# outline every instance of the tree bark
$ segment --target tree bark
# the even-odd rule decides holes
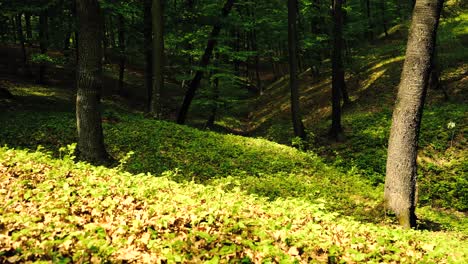
[[[151,112],[152,90],[153,66],[153,62],[152,53],[153,55],[152,47],[153,43],[152,28],[152,16],[151,12],[152,0],[144,0],[143,10],[144,14],[144,21],[143,30],[144,40],[145,62],[145,69],[144,82],[145,88],[147,92],[147,112]]]
[[[118,93],[120,94],[124,94],[123,90],[124,86],[124,78],[126,59],[126,55],[125,34],[125,22],[123,14],[119,14],[118,17],[118,32],[119,54],[119,70],[118,89]]]
[[[161,94],[164,88],[164,30],[163,9],[163,5],[162,0],[153,0],[152,5],[152,24],[154,37],[153,44],[153,74],[152,91],[151,114],[156,117],[161,117],[162,108],[161,99]]]
[[[299,91],[297,73],[298,64],[297,55],[297,17],[298,7],[297,0],[288,0],[288,34],[289,66],[291,98],[291,110],[293,127],[295,136],[305,140],[305,134],[304,127],[302,122],[300,108]]]
[[[197,70],[195,75],[189,84],[184,100],[177,119],[177,124],[184,124],[185,122],[190,105],[200,84],[203,74],[203,70]],[[217,38],[220,32],[221,28],[221,23],[217,23],[213,28],[211,33],[205,50],[199,65],[200,68],[204,68],[208,65],[213,52],[213,50],[217,42],[216,38]],[[234,3],[234,0],[227,0],[222,10],[221,19],[226,18],[230,12]]]
[[[386,37],[388,37],[387,21],[386,17],[385,8],[386,10],[385,4],[385,0],[381,0],[380,4],[381,14],[382,24],[385,36]]]
[[[26,12],[25,15],[25,27],[27,40],[28,44],[31,44],[32,38],[31,20],[31,14],[28,12]]]
[[[334,0],[333,9],[334,26],[333,27],[333,45],[332,68],[332,124],[330,134],[336,141],[342,140],[343,134],[341,123],[341,97],[343,89],[344,84],[344,74],[342,58],[342,26],[343,22],[342,11],[342,0]]]
[[[28,71],[27,68],[27,53],[25,43],[25,39],[23,31],[22,22],[22,14],[19,14],[16,16],[17,32],[20,44],[22,56],[22,66],[25,73]]]
[[[209,117],[206,123],[206,127],[210,129],[212,129],[214,126],[218,109],[218,103],[220,95],[219,84],[219,79],[216,75],[211,82],[212,92],[211,98],[212,102],[211,112]],[[220,66],[218,64],[219,58],[219,54],[216,54],[215,57],[216,62],[215,63],[215,68],[212,73],[214,75],[218,74],[218,69],[216,69]]]
[[[100,97],[102,85],[102,26],[101,11],[97,0],[76,0],[76,11],[78,19],[79,35],[79,57],[77,71],[77,86],[76,111],[78,138],[78,154],[81,159],[98,164],[107,162],[109,158],[104,146],[101,115],[100,110]]]
[[[41,54],[46,54],[48,49],[48,34],[49,36],[48,29],[48,9],[41,11],[39,19],[39,30],[40,50]],[[45,77],[46,65],[42,62],[39,67],[39,71],[38,82],[40,84],[44,84],[45,82]]]
[[[368,36],[369,40],[372,40],[374,36],[373,35],[373,24],[371,15],[370,4],[370,0],[366,0],[366,10],[368,25]]]
[[[417,154],[419,133],[424,101],[426,94],[434,51],[436,32],[442,6],[444,0],[417,0],[414,8],[412,21],[407,44],[406,57],[404,64],[393,116],[389,142],[384,195],[386,207],[395,213],[400,224],[406,228],[416,227],[416,217],[415,213],[416,201]]]

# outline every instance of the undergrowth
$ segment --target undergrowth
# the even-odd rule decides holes
[[[302,199],[279,199],[269,202],[262,198],[249,195],[237,188],[227,192],[219,186],[204,186],[189,182],[178,184],[164,177],[157,177],[147,174],[134,175],[114,169],[109,169],[74,162],[71,156],[67,155],[60,161],[42,153],[0,148],[0,216],[0,260],[9,262],[50,261],[59,263],[82,262],[102,263],[107,262],[172,263],[176,262],[237,263],[273,263],[346,262],[350,263],[365,262],[373,263],[388,262],[462,263],[468,260],[466,235],[454,233],[404,230],[394,226],[390,227],[361,223],[326,212],[322,204],[309,202]],[[165,172],[166,176],[175,172]]]

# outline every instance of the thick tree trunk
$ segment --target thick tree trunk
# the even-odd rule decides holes
[[[78,137],[78,152],[81,159],[97,164],[106,162],[109,158],[104,146],[101,116],[100,109],[100,96],[102,85],[102,26],[101,11],[97,0],[77,0],[76,3],[79,31],[79,57],[77,71],[77,87],[76,110]]]
[[[124,94],[123,90],[124,88],[124,75],[125,71],[126,55],[125,34],[125,21],[123,15],[119,14],[118,17],[118,32],[119,54],[119,70],[118,89],[118,93],[120,94]]]
[[[143,30],[144,40],[145,62],[145,69],[144,82],[145,88],[147,92],[147,105],[146,111],[149,112],[151,111],[152,91],[153,66],[152,49],[153,42],[152,29],[152,16],[151,12],[152,0],[144,0],[144,21]]]
[[[152,22],[154,36],[153,47],[153,74],[152,91],[151,114],[157,117],[161,117],[162,107],[161,98],[161,94],[164,88],[164,30],[163,9],[163,5],[162,0],[153,0],[152,5],[152,10],[153,24]]]
[[[203,75],[203,70],[198,70],[193,78],[189,84],[184,100],[177,119],[177,123],[181,124],[185,123],[185,122],[189,108],[202,79]],[[217,38],[220,32],[221,28],[221,24],[217,23],[213,28],[211,33],[205,50],[199,65],[200,68],[204,68],[208,65],[213,52],[213,50],[217,42],[216,38]],[[221,20],[227,17],[231,10],[235,0],[227,0],[222,10],[221,16]]]
[[[342,25],[343,21],[342,12],[342,0],[334,0],[333,11],[334,24],[333,31],[333,45],[332,68],[332,124],[330,134],[336,141],[342,140],[343,134],[341,123],[341,97],[344,85],[344,73],[342,59]]]
[[[299,95],[299,91],[297,75],[298,60],[297,59],[297,15],[298,9],[297,0],[288,0],[288,34],[289,66],[291,97],[291,106],[292,120],[294,132],[295,136],[305,140],[305,133],[304,128],[301,117]]]
[[[434,51],[436,32],[442,6],[443,0],[417,0],[414,8],[412,21],[407,44],[406,57],[404,64],[393,116],[389,142],[384,195],[386,207],[395,213],[401,225],[407,228],[415,227],[416,223],[415,209],[416,205],[416,190],[418,138],[424,102],[431,69],[432,58]]]

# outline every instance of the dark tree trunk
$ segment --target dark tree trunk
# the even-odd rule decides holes
[[[40,50],[41,54],[46,54],[48,49],[48,40],[49,42],[48,33],[48,10],[42,10],[39,19],[39,32],[40,46]],[[39,72],[38,81],[41,85],[45,83],[45,79],[46,65],[42,62],[39,67]]]
[[[109,157],[104,146],[101,115],[100,110],[100,97],[102,85],[102,23],[100,7],[97,0],[77,0],[76,4],[79,32],[79,57],[77,71],[77,88],[76,111],[78,138],[78,153],[80,158],[87,161],[98,164],[107,162]]]
[[[147,92],[147,112],[151,112],[152,90],[153,67],[152,48],[153,43],[152,28],[152,16],[151,12],[152,0],[144,0],[144,26],[143,30],[144,40],[145,62],[145,70],[144,81],[145,88]]]
[[[215,76],[211,84],[212,88],[212,99],[211,97],[212,103],[211,112],[206,124],[206,127],[211,129],[215,126],[214,125],[216,118],[218,107],[218,101],[220,96],[219,83],[219,78]],[[218,72],[217,68],[218,66],[219,55],[217,53],[216,58],[215,69],[213,72],[214,75],[216,75]]]
[[[15,20],[16,20],[14,16],[10,17],[9,18],[9,35],[13,36],[13,42],[16,43],[18,38],[16,28],[16,24]]]
[[[120,94],[124,94],[123,90],[124,88],[124,75],[125,71],[126,55],[125,34],[125,21],[123,15],[119,14],[121,15],[118,15],[118,32],[119,54],[119,72],[118,89],[118,93]]]
[[[203,76],[203,70],[197,70],[195,75],[189,84],[184,100],[177,119],[177,123],[181,124],[185,123],[185,122],[190,105],[200,84],[201,80]],[[200,68],[204,68],[208,65],[213,52],[213,50],[217,42],[216,38],[217,38],[220,32],[221,28],[221,24],[217,23],[213,28],[211,33],[205,50],[201,60],[199,64]],[[235,0],[227,0],[222,10],[221,16],[221,20],[227,17],[231,10]]]
[[[22,67],[24,72],[26,73],[27,71],[27,53],[25,44],[25,40],[23,31],[22,22],[22,14],[18,14],[16,17],[17,31],[18,37],[20,44],[22,56]]]
[[[370,4],[370,0],[366,0],[366,10],[368,25],[368,37],[371,41],[374,38],[373,33],[373,24],[371,14]]]
[[[70,49],[70,41],[72,33],[73,27],[72,18],[70,17],[71,18],[66,18],[66,31],[64,35],[63,44],[63,49],[65,52],[63,53],[67,54]]]
[[[162,0],[153,0],[152,7],[152,18],[153,16],[152,24],[154,36],[153,47],[153,77],[152,90],[151,114],[156,117],[161,117],[162,107],[161,98],[161,94],[164,88],[164,31],[163,8],[163,4]]]
[[[295,136],[305,140],[305,133],[304,128],[301,117],[299,95],[299,91],[297,75],[298,60],[297,59],[297,15],[298,9],[297,0],[288,0],[288,34],[289,66],[290,81],[291,97],[291,106],[292,120],[294,132]]]
[[[31,20],[31,14],[28,12],[26,12],[25,15],[25,24],[26,36],[28,44],[31,44],[32,38]]]
[[[343,134],[341,123],[341,97],[344,85],[344,72],[342,60],[342,25],[343,21],[342,12],[342,0],[334,0],[333,11],[334,24],[333,29],[333,45],[332,68],[332,124],[330,134],[336,141],[342,140]]]
[[[351,105],[351,102],[348,91],[347,86],[344,80],[343,79],[343,85],[341,90],[341,94],[343,101],[343,108],[345,108],[347,106]],[[343,78],[344,79],[344,75]]]
[[[109,63],[108,52],[109,46],[109,42],[108,35],[109,37],[108,30],[109,26],[112,26],[107,24],[109,20],[108,20],[106,15],[104,13],[103,15],[103,24],[102,22],[103,30],[103,44],[102,42],[103,48],[103,54],[104,64],[105,64]],[[119,87],[117,90],[120,91]]]
[[[76,19],[73,20],[74,24],[74,42],[73,40],[75,51],[75,57],[76,65],[78,65],[79,61],[79,35],[77,21]],[[77,12],[76,1],[77,0],[73,1],[72,0],[71,13],[73,17],[77,17]]]
[[[403,19],[402,14],[402,6],[400,0],[395,0],[396,9],[398,21],[401,21]]]
[[[234,47],[235,52],[240,52],[241,48],[241,42],[240,31],[237,29],[235,29],[234,32],[235,36],[235,40]],[[240,61],[239,59],[235,59],[234,62],[234,71],[237,77],[241,75],[240,70]]]
[[[412,21],[407,44],[406,57],[404,64],[393,116],[389,142],[384,195],[386,207],[395,213],[401,225],[407,228],[415,227],[416,223],[415,209],[416,205],[416,194],[417,160],[418,139],[423,107],[428,84],[434,50],[436,33],[443,0],[417,0],[414,8]]]
[[[385,4],[385,0],[381,0],[380,5],[381,12],[382,26],[384,31],[385,37],[388,37],[387,21],[386,17],[385,8],[386,10]]]

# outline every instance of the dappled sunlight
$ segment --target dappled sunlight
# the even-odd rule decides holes
[[[369,73],[376,70],[380,68],[388,65],[392,63],[404,61],[405,57],[406,56],[398,56],[380,62],[375,65],[366,71],[369,72]]]
[[[380,78],[384,75],[387,70],[388,69],[382,69],[384,70],[377,71],[371,74],[366,80],[362,82],[358,90],[358,92],[361,92],[368,89],[370,87]]]

